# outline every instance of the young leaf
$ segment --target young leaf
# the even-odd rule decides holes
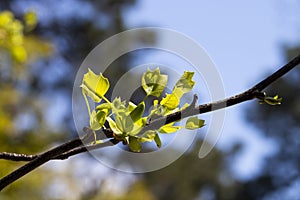
[[[140,142],[139,142],[137,137],[131,136],[129,136],[129,147],[131,151],[136,152],[140,152],[141,150],[141,146]]]
[[[160,138],[158,134],[156,132],[154,139],[155,142],[158,148],[160,148],[162,144]]]
[[[115,134],[120,135],[122,134],[122,132],[117,126],[115,122],[116,121],[114,121],[109,117],[107,117],[107,120],[109,124],[110,128]]]
[[[172,93],[173,94],[167,94],[166,97],[165,97],[161,100],[160,104],[170,110],[172,110],[176,108],[177,107],[178,107],[180,100],[176,95]]]
[[[120,97],[116,98],[115,98],[112,103],[112,112],[114,113],[125,112],[127,111],[126,106],[126,102],[124,101],[122,102]]]
[[[135,104],[130,101],[128,104],[127,109],[128,112],[130,112],[134,110],[137,106]]]
[[[111,104],[109,103],[103,103],[99,105],[96,107],[96,110],[106,110],[110,111],[112,108]]]
[[[90,117],[90,128],[93,130],[99,130],[104,124],[105,123],[108,112],[107,110],[103,110],[95,112],[97,111],[93,110]]]
[[[156,132],[155,130],[149,130],[145,132],[139,139],[141,142],[150,142],[154,140]]]
[[[277,95],[273,97],[266,97],[264,98],[264,102],[265,102],[270,105],[280,105],[282,101],[282,98],[278,98],[280,97]]]
[[[172,93],[171,94],[167,94],[166,97],[164,97],[160,103],[160,104],[168,109],[164,114],[169,114],[170,112],[171,111],[178,107],[180,102],[180,98],[184,95],[182,94],[189,92],[193,87],[195,83],[192,79],[194,72],[190,72],[184,71],[184,73],[181,77],[177,82],[173,89]]]
[[[200,119],[196,116],[194,117],[190,117],[186,122],[185,128],[188,129],[192,130],[200,128],[204,126],[204,122],[205,122],[204,120]]]
[[[147,120],[147,117],[143,117],[145,118],[141,118],[135,122],[134,121],[134,125],[132,129],[128,134],[133,136],[138,134],[146,124]]]
[[[149,115],[148,114],[147,118],[152,120],[153,115],[154,117],[161,116],[165,113],[164,112],[163,105],[162,107],[159,103],[158,105],[158,100],[154,100],[153,103],[153,105]]]
[[[195,83],[196,82],[192,80],[192,78],[194,74],[194,72],[192,72],[184,71],[184,73],[181,77],[177,82],[174,88],[174,89],[176,88],[180,90],[181,90],[182,93],[186,93],[190,91],[193,87]]]
[[[170,124],[165,125],[161,127],[158,131],[160,133],[171,133],[176,132],[181,128],[183,127],[179,126],[173,126],[174,123],[170,123]]]
[[[124,112],[120,112],[116,113],[115,117],[115,121],[118,128],[122,133],[129,133],[133,128],[133,122],[130,116],[129,116]]]
[[[109,87],[109,83],[108,79],[103,76],[101,72],[99,75],[97,75],[90,69],[88,69],[88,73],[84,74],[83,81],[81,85],[83,92],[91,98],[95,102],[100,102],[102,98],[103,98]]]
[[[183,96],[184,93],[182,89],[181,91],[181,88],[174,87],[172,93],[173,94],[179,99]]]
[[[145,107],[145,103],[143,102],[141,102],[135,109],[130,112],[130,116],[133,121],[134,122],[135,122],[140,119],[141,119],[144,112]]]
[[[147,72],[143,74],[142,79],[142,86],[148,97],[150,95],[160,97],[167,83],[168,77],[169,76],[160,74],[160,72],[159,68],[157,68],[153,71],[152,72],[149,68]]]

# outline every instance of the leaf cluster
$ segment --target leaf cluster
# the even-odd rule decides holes
[[[198,119],[198,117],[190,117],[187,121],[185,126],[178,126],[173,122],[162,126],[156,130],[151,130],[143,131],[144,127],[151,123],[152,120],[188,108],[189,104],[185,104],[180,108],[180,101],[183,95],[191,91],[195,83],[192,79],[194,72],[185,71],[173,88],[172,93],[167,93],[162,97],[164,91],[168,80],[168,75],[161,73],[159,67],[154,70],[149,70],[142,75],[141,82],[142,87],[146,94],[144,99],[136,105],[132,101],[127,102],[118,97],[111,101],[106,98],[105,95],[109,88],[110,84],[108,79],[104,77],[102,73],[96,75],[90,68],[84,76],[81,86],[83,95],[87,106],[90,119],[89,125],[91,130],[96,134],[96,131],[100,129],[111,129],[115,138],[125,144],[128,144],[130,149],[134,152],[140,152],[142,147],[141,143],[154,141],[158,148],[162,146],[159,134],[167,134],[177,132],[180,128],[193,129],[197,129],[204,126],[204,120]],[[157,97],[153,101],[148,114],[145,113],[145,100],[150,96]],[[87,98],[88,96],[93,102],[98,104],[92,111]],[[104,141],[98,140],[97,142],[95,134],[95,142],[100,143]],[[107,123],[109,127],[105,127]]]

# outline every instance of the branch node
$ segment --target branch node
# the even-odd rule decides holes
[[[191,102],[190,108],[194,109],[195,107],[196,109],[196,104],[198,100],[198,95],[196,94],[194,94],[192,104]]]
[[[253,93],[254,97],[260,100],[262,100],[266,97],[266,93],[264,92],[258,91],[254,91]]]

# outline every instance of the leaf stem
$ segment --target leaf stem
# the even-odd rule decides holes
[[[90,117],[91,117],[91,113],[89,103],[86,95],[82,89],[82,94],[85,100],[88,112],[89,116]]]
[[[105,102],[111,105],[113,104],[104,96],[101,96],[103,97],[99,97],[101,98],[105,101],[107,101]],[[97,94],[97,96],[98,96],[98,95]]]

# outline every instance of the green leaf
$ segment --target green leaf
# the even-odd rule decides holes
[[[122,132],[117,126],[114,120],[113,120],[109,117],[107,117],[107,120],[109,124],[110,128],[115,134],[120,135],[122,134]]]
[[[106,120],[107,114],[108,114],[107,110],[103,110],[95,112],[97,111],[93,110],[90,117],[90,128],[93,130],[99,130],[104,124]]]
[[[193,86],[195,85],[195,81],[192,80],[192,78],[194,74],[194,72],[192,72],[184,71],[184,73],[181,77],[177,82],[173,90],[176,90],[174,89],[180,90],[183,94],[188,92],[192,90]],[[177,93],[179,93],[178,90]],[[180,95],[179,99],[181,97]]]
[[[159,68],[157,68],[153,71],[152,72],[149,68],[147,72],[143,74],[142,79],[142,86],[148,97],[150,95],[160,97],[166,85],[168,80],[168,76],[163,74],[160,74],[160,72]]]
[[[145,106],[145,104],[146,103],[142,102],[132,111],[131,110],[130,116],[133,121],[134,122],[135,122],[140,119],[141,119],[144,112]]]
[[[173,92],[172,90],[172,94],[176,95],[176,96],[179,100],[183,95],[184,93],[182,89],[181,91],[181,88],[174,87]]]
[[[170,124],[165,125],[161,127],[158,131],[160,133],[171,133],[176,132],[181,128],[183,127],[179,126],[173,126],[174,123],[170,123]]]
[[[160,148],[162,145],[160,138],[158,134],[155,134],[154,140],[158,148]]]
[[[140,152],[142,147],[141,146],[141,145],[137,137],[131,136],[129,136],[129,147],[131,151],[136,152]]]
[[[192,79],[194,72],[190,72],[184,71],[184,73],[181,77],[177,82],[173,89],[173,90],[171,94],[168,94],[161,100],[160,105],[164,106],[167,109],[164,114],[170,114],[172,111],[173,110],[179,106],[180,100],[180,99],[183,95],[185,93],[189,92],[193,87],[195,83]]]
[[[130,101],[127,107],[126,106],[126,101],[121,101],[121,99],[119,98],[115,98],[111,105],[112,107],[112,113],[114,114],[115,122],[117,129],[126,135],[131,134],[129,135],[134,135],[138,133],[146,123],[146,118],[142,120],[143,111],[144,113],[145,106],[144,102],[141,103],[137,106],[131,102]]]
[[[128,104],[127,109],[128,112],[130,112],[134,110],[137,106],[135,104],[130,101]]]
[[[88,73],[84,74],[83,81],[81,85],[83,92],[87,95],[95,102],[100,102],[102,98],[103,98],[109,87],[109,83],[108,79],[103,76],[101,72],[99,75],[97,75],[90,69],[88,69]]]
[[[113,113],[126,112],[127,110],[126,106],[126,102],[125,101],[121,101],[121,98],[119,97],[117,98],[115,98],[112,103],[112,109]]]
[[[145,118],[141,118],[135,122],[133,127],[131,131],[130,130],[129,135],[137,135],[142,129],[146,124],[147,121],[147,117],[143,117]]]
[[[167,94],[166,97],[165,97],[161,100],[160,104],[168,109],[172,110],[176,108],[177,107],[178,107],[180,100],[176,95],[172,93],[173,94]]]
[[[117,126],[122,132],[123,133],[128,133],[132,130],[134,125],[133,126],[133,122],[130,116],[129,116],[124,112],[119,112],[117,113],[116,113],[115,117],[115,121]]]
[[[105,111],[110,112],[112,108],[111,104],[109,103],[103,103],[99,105],[96,107],[96,110],[101,110],[102,111],[107,110]]]
[[[204,124],[205,120],[200,119],[196,116],[194,117],[190,117],[186,122],[185,128],[188,129],[192,130],[200,128],[204,126]]]
[[[278,98],[280,97],[277,95],[273,97],[266,97],[264,98],[264,102],[265,102],[270,105],[280,105],[282,101],[282,98]]]
[[[145,132],[139,139],[141,142],[150,142],[154,140],[156,132],[155,130],[149,130]]]
[[[153,103],[153,105],[151,109],[150,114],[146,117],[149,119],[150,119],[154,116],[160,116],[164,114],[164,112],[163,105],[162,107],[159,103],[158,105],[158,100],[154,100]]]

